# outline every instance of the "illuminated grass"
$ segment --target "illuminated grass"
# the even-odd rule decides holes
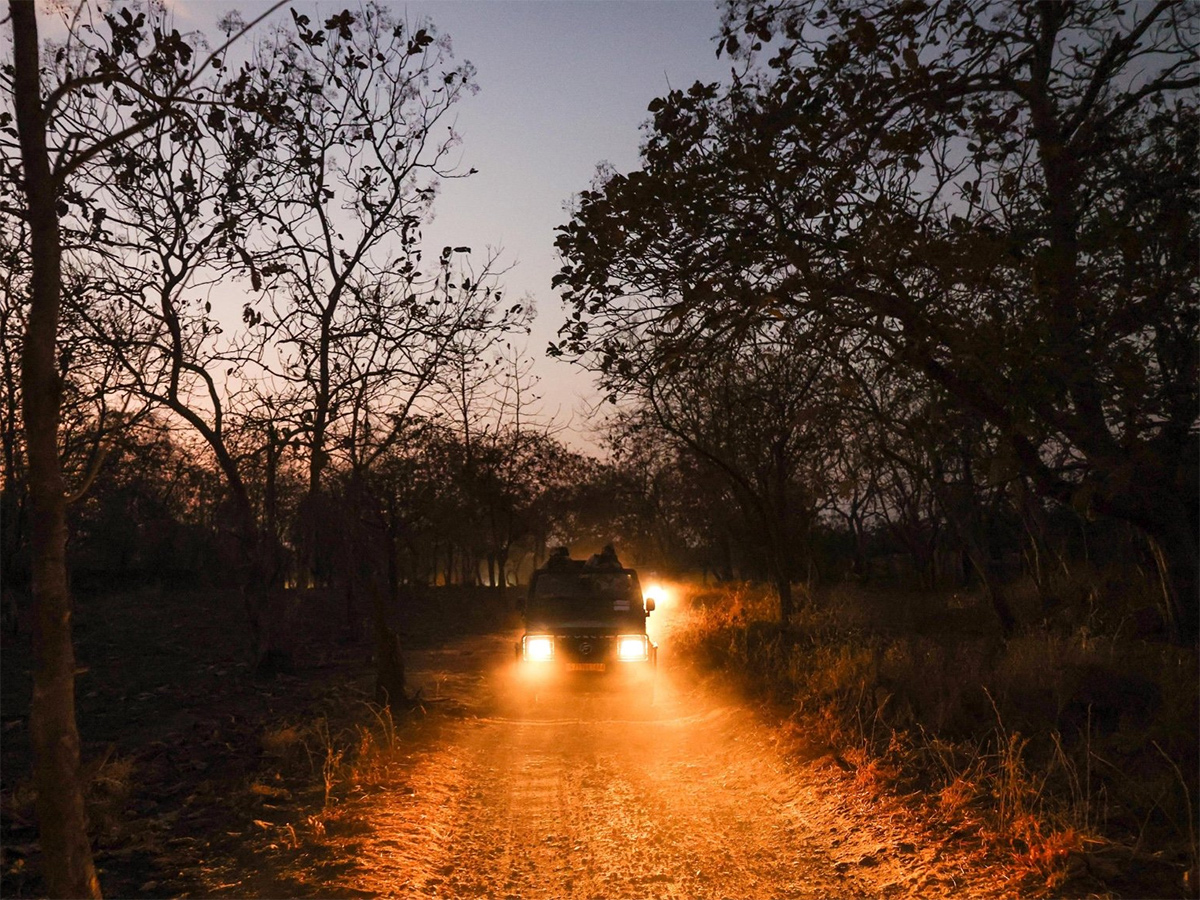
[[[1120,879],[1129,865],[1157,867],[1155,878],[1182,887],[1185,872],[1196,864],[1195,809],[1197,758],[1197,660],[1192,650],[1096,633],[1088,627],[1030,629],[1007,641],[987,626],[987,611],[974,597],[928,598],[842,588],[813,599],[787,626],[773,620],[776,607],[767,591],[744,584],[691,589],[671,637],[677,655],[698,668],[725,673],[752,695],[771,702],[815,756],[828,753],[858,779],[924,801],[931,817],[1007,848],[1028,873],[1031,888],[1054,892],[1069,884]]]

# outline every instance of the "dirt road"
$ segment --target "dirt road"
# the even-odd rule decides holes
[[[898,805],[875,797],[826,759],[799,761],[791,744],[735,701],[687,681],[665,652],[654,709],[630,714],[621,700],[597,695],[569,696],[541,703],[533,712],[514,713],[503,694],[503,666],[512,652],[505,636],[470,639],[414,657],[411,678],[430,698],[450,698],[464,710],[415,758],[406,782],[373,798],[357,833],[344,839],[345,858],[355,863],[325,883],[330,894],[413,897],[636,898],[1000,897],[1007,894],[1002,869],[965,849],[935,838]]]

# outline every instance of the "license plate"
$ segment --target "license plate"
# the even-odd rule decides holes
[[[606,669],[606,663],[567,663],[566,668],[567,671],[581,671],[604,672]]]

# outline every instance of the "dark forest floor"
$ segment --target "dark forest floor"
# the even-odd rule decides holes
[[[109,897],[178,896],[211,892],[210,859],[238,860],[253,869],[273,820],[290,820],[298,809],[320,808],[328,802],[323,769],[337,758],[354,723],[369,720],[374,678],[368,628],[348,635],[345,612],[332,597],[316,594],[305,597],[300,623],[291,636],[296,652],[294,673],[266,680],[252,678],[247,625],[240,600],[234,593],[212,590],[170,591],[134,588],[114,593],[81,593],[76,597],[77,705],[92,832],[102,888]],[[17,636],[5,634],[0,659],[0,709],[4,721],[0,751],[0,894],[7,898],[41,895],[28,726],[32,663],[31,636],[24,616]],[[401,623],[408,646],[428,646],[459,634],[493,629],[505,622],[507,603],[493,593],[435,591]],[[397,727],[411,733],[428,727],[443,710],[433,702],[403,717]]]

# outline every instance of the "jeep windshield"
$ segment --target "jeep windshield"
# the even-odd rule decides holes
[[[528,610],[530,616],[555,620],[579,619],[594,620],[609,620],[644,616],[640,588],[634,573],[627,571],[606,572],[540,573],[536,579]]]

